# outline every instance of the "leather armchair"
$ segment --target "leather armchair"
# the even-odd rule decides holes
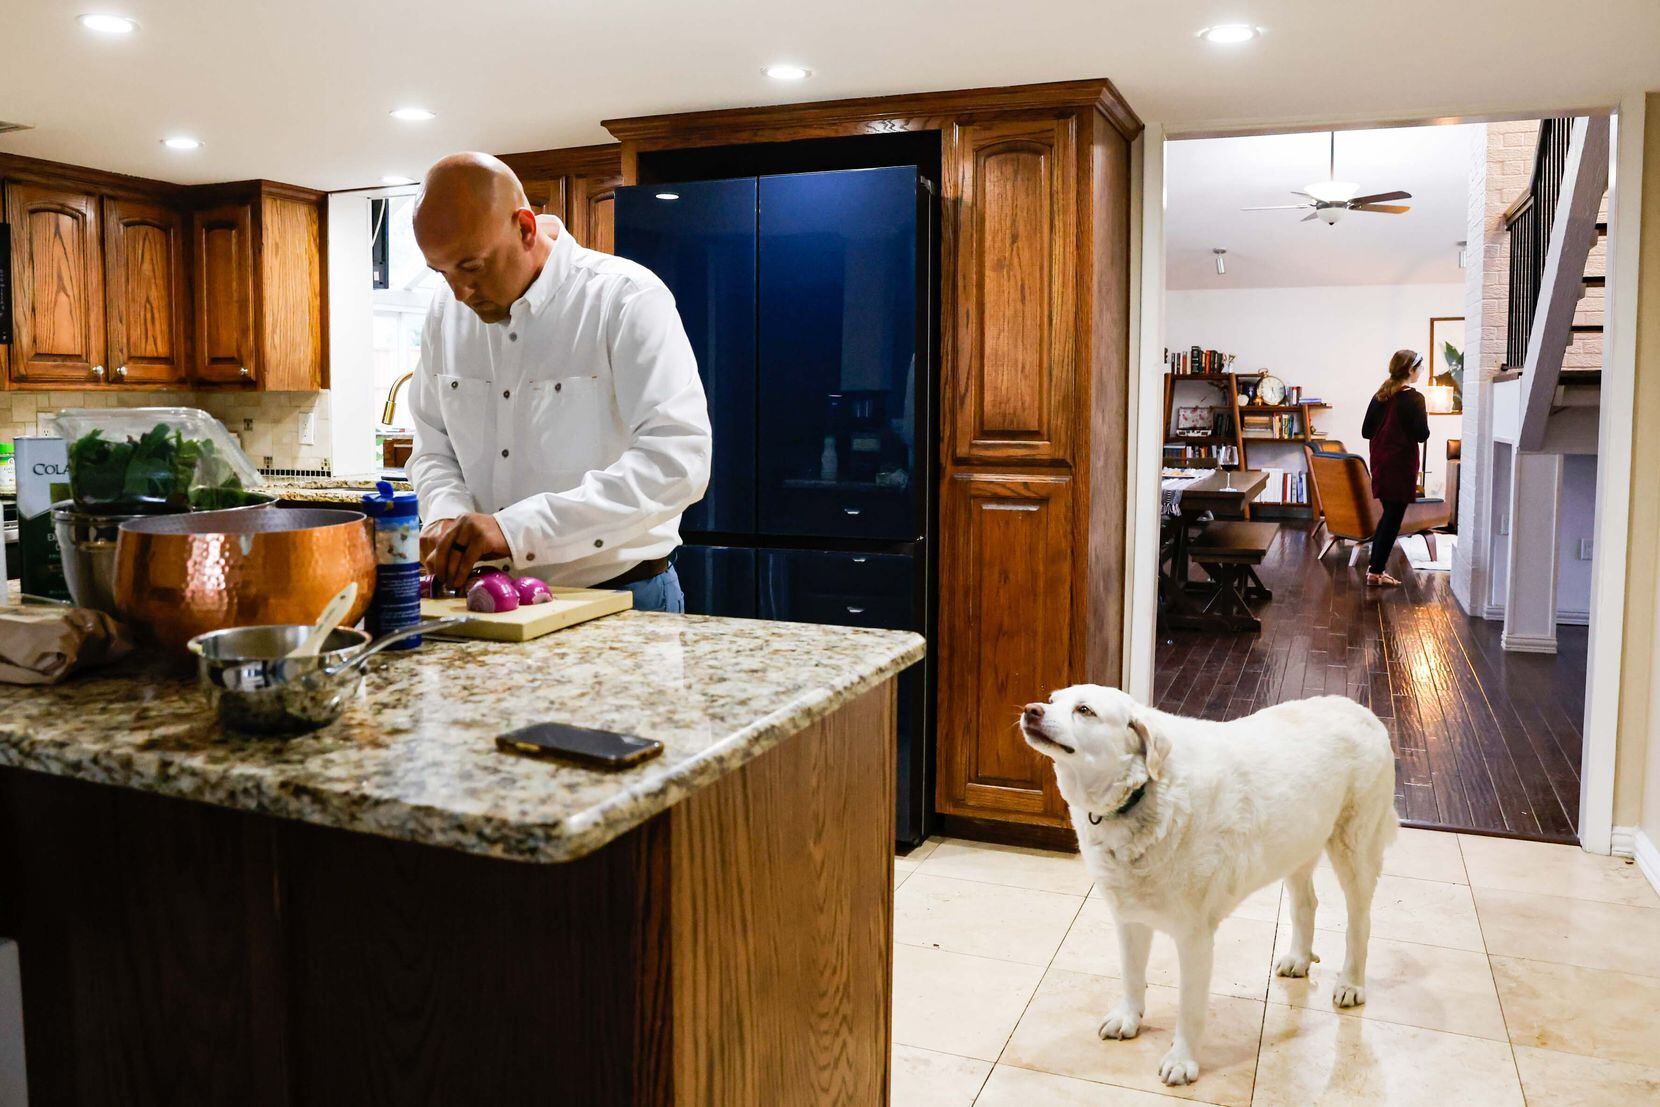
[[[1381,517],[1382,505],[1372,494],[1369,470],[1365,460],[1356,454],[1319,452],[1305,445],[1305,455],[1329,538],[1318,556],[1323,558],[1339,540],[1354,543],[1350,564],[1357,560],[1361,548],[1370,542]],[[1452,506],[1448,499],[1426,498],[1409,505],[1401,527],[1400,535],[1421,534],[1426,538],[1431,558],[1438,557],[1434,532],[1447,526],[1452,518]],[[1456,497],[1456,476],[1449,473],[1449,492]]]

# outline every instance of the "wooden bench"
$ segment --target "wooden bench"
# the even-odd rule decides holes
[[[1209,599],[1199,614],[1210,619],[1212,625],[1235,631],[1260,631],[1261,624],[1250,604],[1270,601],[1273,595],[1254,570],[1262,563],[1279,530],[1279,524],[1253,521],[1220,521],[1209,524],[1191,544],[1191,557],[1214,582]]]

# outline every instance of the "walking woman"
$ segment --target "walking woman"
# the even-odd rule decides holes
[[[1398,350],[1390,360],[1387,378],[1368,406],[1361,433],[1370,443],[1370,461],[1373,496],[1382,503],[1381,519],[1373,536],[1366,582],[1369,587],[1398,586],[1401,582],[1385,572],[1387,560],[1394,547],[1405,512],[1417,498],[1419,446],[1430,437],[1424,397],[1410,386],[1420,377],[1424,358],[1414,350]]]

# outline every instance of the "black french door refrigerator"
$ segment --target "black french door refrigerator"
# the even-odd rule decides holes
[[[650,268],[673,292],[707,392],[714,437],[713,469],[708,494],[684,516],[677,566],[692,613],[932,631],[929,532],[933,521],[931,283],[933,219],[930,191],[914,166],[629,186],[617,190],[615,251]],[[897,838],[904,845],[924,839],[934,760],[926,661],[899,677]]]

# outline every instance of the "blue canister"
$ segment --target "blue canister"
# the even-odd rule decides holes
[[[377,566],[375,590],[365,618],[366,629],[375,637],[419,623],[421,618],[418,497],[414,491],[395,491],[388,481],[379,481],[376,493],[362,496],[363,510],[374,522]],[[416,635],[390,648],[409,649],[420,645],[422,638]]]

